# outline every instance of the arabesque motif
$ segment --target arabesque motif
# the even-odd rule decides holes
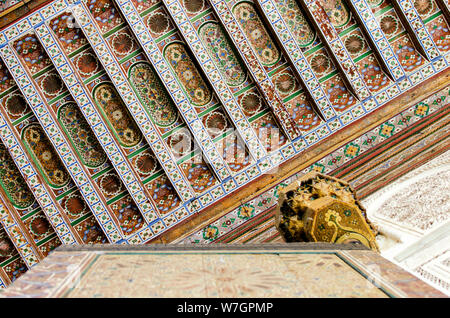
[[[275,3],[282,17],[286,22],[287,26],[298,46],[302,48],[307,47],[314,43],[316,37],[316,33],[311,27],[295,0],[274,0]]]
[[[16,166],[11,157],[8,151],[3,144],[0,144],[0,185],[5,192],[8,198],[15,207],[19,209],[23,209],[27,208],[32,205],[35,201],[35,199],[19,170]]]
[[[121,99],[112,83],[108,82],[97,85],[93,92],[94,101],[96,102],[115,135],[118,139],[121,145],[125,147],[132,147],[137,145],[142,139],[142,134],[131,116],[129,111]]]
[[[246,73],[242,62],[236,54],[222,27],[213,22],[207,22],[200,27],[198,31],[200,39],[205,45],[210,54],[210,55],[216,66],[229,86],[240,86],[246,79]]]
[[[59,157],[50,141],[45,134],[41,126],[37,123],[33,123],[24,128],[22,132],[22,139],[27,150],[40,171],[50,186],[57,188],[62,187],[69,182],[70,177],[67,171],[63,165]]]
[[[129,80],[146,109],[154,123],[161,127],[167,127],[175,123],[178,117],[178,111],[170,97],[168,95],[160,80],[147,62],[141,62],[132,66],[129,71]]]
[[[330,20],[332,24],[335,28],[339,28],[344,26],[350,21],[351,15],[350,11],[346,7],[341,0],[322,0],[320,1]]]
[[[244,31],[253,49],[257,52],[257,56],[262,64],[265,65],[270,66],[276,63],[280,58],[280,53],[261,20],[254,8],[253,4],[246,2],[241,2],[234,7],[233,10],[238,22]]]
[[[206,83],[191,59],[184,45],[177,42],[167,45],[164,51],[164,55],[170,65],[174,71],[181,85],[184,89],[189,99],[194,106],[202,106],[207,104],[212,99],[212,94]]]
[[[106,155],[95,136],[91,128],[78,107],[75,103],[67,103],[59,108],[58,113],[58,119],[70,140],[73,147],[76,149],[77,153],[84,164],[90,167],[97,167],[104,163],[107,159]]]

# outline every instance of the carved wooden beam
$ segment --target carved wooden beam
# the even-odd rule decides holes
[[[275,88],[272,82],[264,71],[261,65],[252,50],[245,50],[246,46],[250,46],[246,40],[244,35],[237,26],[237,23],[232,21],[232,13],[226,5],[221,6],[222,11],[220,13],[217,8],[218,1],[212,0],[204,0],[209,2],[211,8],[214,13],[219,24],[227,31],[230,42],[234,46],[240,57],[246,66],[248,72],[248,76],[252,79],[260,94],[262,96],[266,99],[268,105],[272,110],[281,128],[286,126],[285,131],[291,140],[298,138],[301,134],[297,127],[295,122],[290,116],[281,98]],[[245,40],[240,40],[239,43],[233,33],[239,34]],[[229,26],[232,25],[238,28],[234,33],[234,29]]]
[[[334,64],[338,70],[345,84],[351,93],[359,100],[361,100],[360,96],[349,75],[358,73],[356,69],[353,65],[347,65],[345,69],[330,43],[334,40],[338,40],[338,34],[331,24],[326,13],[322,7],[315,2],[314,5],[308,4],[303,0],[298,0],[298,2],[303,9],[312,25],[316,31]]]
[[[255,76],[249,70],[255,72],[258,65],[256,58],[253,53],[249,50],[242,54],[242,50],[239,46],[234,39],[226,35],[232,48],[236,50],[245,65],[245,69],[255,85],[259,94],[265,99],[268,106],[272,112],[275,119],[289,140],[294,140],[301,136],[301,132],[295,125],[295,123],[287,111],[281,99],[276,92],[273,85],[266,85],[265,89],[262,88],[261,82],[256,80]],[[182,10],[175,10],[174,2],[182,8],[181,1],[177,0],[169,5],[167,0],[162,1],[164,7],[170,16],[175,26],[179,31],[181,37],[186,44],[191,47],[194,58],[201,60],[200,54],[205,54],[210,55],[206,51],[204,44],[200,38],[197,31],[190,20],[185,17],[186,13]],[[227,104],[224,95],[232,96],[232,103],[239,107],[236,100],[231,92],[229,85],[223,82],[223,88],[219,88],[216,80],[212,79],[210,73],[205,71],[206,77],[224,106]],[[215,21],[221,28],[223,27],[226,33],[228,28],[215,9],[214,6],[210,6],[211,12],[213,12]],[[213,63],[213,69],[217,69],[215,63]],[[215,70],[220,74],[219,69]],[[183,19],[187,19],[182,24]],[[219,94],[221,91],[226,93]],[[249,61],[253,62],[250,65]],[[202,63],[202,68],[205,66]]]
[[[266,26],[269,33],[273,40],[276,42],[277,46],[282,52],[288,63],[291,67],[292,71],[294,75],[298,81],[302,86],[307,98],[316,114],[324,121],[326,121],[326,119],[315,99],[313,96],[311,89],[307,82],[301,77],[290,55],[284,47],[278,35],[272,25],[267,18],[263,11],[259,2],[255,0],[254,2],[256,10]]]
[[[405,13],[402,9],[400,4],[396,1],[392,1],[393,6],[400,20],[405,28],[413,43],[418,52],[428,61],[430,61],[430,58],[426,50],[423,46],[417,34],[414,30],[413,26],[409,23],[409,19],[407,17]]]
[[[448,2],[448,0],[436,0],[437,5],[438,5],[442,12],[448,24],[449,23],[450,25],[450,5]]]
[[[395,82],[395,77],[391,70],[383,58],[381,53],[378,49],[378,47],[373,39],[367,26],[363,21],[356,8],[352,1],[348,0],[344,0],[350,10],[355,18],[357,23],[361,30],[372,51],[375,55],[378,62],[380,66],[384,72],[391,80]]]
[[[30,268],[44,258],[44,256],[39,249],[26,226],[21,220],[14,206],[9,199],[4,189],[0,187],[0,221],[2,225],[9,224],[10,226],[4,228],[11,240],[16,246],[17,250],[21,256],[28,268]]]

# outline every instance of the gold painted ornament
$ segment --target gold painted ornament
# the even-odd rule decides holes
[[[355,192],[347,182],[316,172],[310,172],[285,188],[280,193],[275,219],[275,225],[286,242],[317,242],[340,243],[351,243],[362,244],[371,249],[378,251],[378,247],[375,239],[376,231],[368,219],[365,210],[356,198]]]

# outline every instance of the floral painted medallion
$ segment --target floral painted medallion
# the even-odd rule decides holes
[[[37,81],[39,86],[41,90],[44,94],[47,99],[52,99],[58,96],[65,90],[65,86],[60,76],[55,72],[49,72],[40,77]]]
[[[420,15],[427,15],[431,13],[434,9],[434,4],[432,0],[415,0],[414,3],[414,5],[417,11]]]
[[[350,11],[346,7],[341,0],[322,0],[320,1],[332,24],[335,28],[339,28],[344,26],[350,21],[351,15]]]
[[[121,193],[125,188],[119,176],[115,173],[108,173],[101,176],[98,181],[98,184],[102,192],[108,197],[113,197]]]
[[[366,46],[364,39],[359,35],[357,34],[351,34],[345,39],[344,44],[349,53],[355,55],[361,54],[364,50]]]
[[[17,252],[13,244],[6,233],[3,229],[1,229],[0,234],[0,262],[2,262],[8,259],[17,253]]]
[[[211,57],[219,71],[225,79],[228,85],[233,86],[240,86],[246,79],[246,73],[242,64],[231,45],[223,28],[216,23],[212,22],[207,22],[200,27],[198,32],[201,40],[205,45],[210,54]]]
[[[257,57],[263,65],[271,66],[279,60],[281,55],[268,33],[252,4],[245,2],[241,2],[233,8],[233,12],[237,18],[237,22],[240,24],[251,44],[253,48],[257,53]]]
[[[84,164],[90,167],[97,167],[101,165],[106,161],[107,157],[88,123],[78,107],[75,103],[67,103],[59,108],[58,113],[58,118],[64,130],[67,134],[71,142],[72,146],[76,149],[77,153]]]
[[[159,165],[157,160],[153,154],[150,150],[148,150],[139,154],[132,159],[132,163],[134,167],[141,176],[145,177],[153,175],[155,172],[161,168]]]
[[[9,115],[15,118],[17,118],[21,117],[30,111],[27,103],[24,98],[22,94],[12,94],[10,95],[9,95],[5,102],[5,109],[8,114]]]
[[[211,242],[215,240],[219,235],[219,231],[218,227],[211,225],[209,225],[209,226],[203,229],[202,234],[203,239],[204,239]]]
[[[147,19],[147,23],[146,23],[150,30],[150,31],[156,35],[162,35],[169,30],[170,26],[170,21],[167,15],[161,12],[153,12]]]
[[[86,51],[78,55],[77,56],[74,60],[74,64],[79,74],[85,78],[87,78],[95,74],[101,70],[101,66],[99,61],[95,54],[90,51],[86,52]]]
[[[274,84],[276,89],[283,97],[287,96],[292,93],[293,93],[296,88],[296,80],[293,75],[287,72],[283,72],[274,76],[273,81]]]
[[[317,53],[311,58],[310,63],[311,67],[315,73],[316,75],[321,76],[326,74],[330,72],[332,66],[331,61],[328,57],[328,56],[322,53]]]
[[[64,210],[70,219],[76,219],[90,211],[89,210],[87,204],[79,193],[75,192],[67,196],[63,199],[61,204]]]
[[[44,238],[50,234],[53,230],[49,222],[43,213],[41,212],[42,213],[35,214],[33,217],[26,221],[27,224],[31,234],[32,234],[35,240],[38,241]]]
[[[127,29],[125,29],[113,34],[109,39],[112,49],[116,55],[117,55],[121,58],[126,57],[137,49],[137,45],[134,36],[131,35]]]
[[[399,22],[397,18],[392,15],[386,15],[380,19],[380,26],[382,30],[387,36],[391,36],[395,34],[398,31],[399,27]]]
[[[142,134],[130,114],[129,111],[120,98],[115,88],[109,81],[105,83],[102,83],[95,87],[93,93],[94,100],[101,110],[116,137],[122,146],[127,147],[132,147],[137,145],[142,139]]]
[[[69,182],[70,177],[54,148],[50,141],[45,134],[42,128],[39,124],[30,124],[22,130],[22,139],[26,148],[30,155],[49,185],[55,188],[59,188],[62,187]]]
[[[211,136],[213,139],[225,133],[230,129],[232,128],[232,127],[223,111],[219,110],[214,110],[206,115],[203,119],[204,124],[208,132]]]
[[[178,118],[178,112],[172,100],[168,95],[159,79],[148,63],[144,62],[140,62],[132,66],[129,71],[129,80],[143,104],[144,104],[153,122],[160,127],[168,127],[175,123]]]
[[[297,43],[298,47],[307,47],[311,45],[314,41],[316,37],[315,31],[311,28],[309,24],[295,0],[275,0],[275,3],[278,8],[281,15],[285,21],[287,25],[289,30]]]
[[[188,129],[184,128],[177,131],[167,138],[167,143],[173,153],[176,157],[180,158],[192,152],[195,146],[194,140]]]
[[[0,144],[0,186],[2,187],[8,198],[15,207],[19,209],[25,209],[31,206],[35,201],[34,197],[25,181],[10,155],[8,151],[3,144]]]
[[[205,0],[182,0],[182,3],[188,13],[193,14],[195,14],[201,12],[205,7]]]
[[[252,91],[248,91],[241,97],[240,101],[240,105],[246,116],[252,116],[256,114],[261,111],[264,107],[264,104],[262,99],[259,95]]]
[[[177,42],[168,45],[164,50],[164,55],[169,64],[172,68],[185,91],[191,103],[197,106],[202,106],[208,104],[212,97],[212,93],[189,56],[183,44]]]

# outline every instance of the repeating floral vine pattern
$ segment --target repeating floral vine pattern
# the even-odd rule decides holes
[[[234,7],[233,10],[239,24],[240,24],[246,35],[249,39],[250,43],[257,53],[257,55],[262,64],[270,66],[276,63],[280,58],[280,53],[271,38],[254,8],[253,4],[246,2],[241,2]]]
[[[141,62],[132,66],[129,71],[129,80],[141,100],[146,108],[153,122],[160,127],[168,127],[175,123],[178,117],[178,112],[173,102],[165,90],[155,73],[147,62]]]
[[[205,45],[209,53],[228,85],[233,86],[238,86],[245,82],[246,78],[246,73],[242,62],[235,52],[226,34],[221,26],[213,22],[207,22],[200,27],[198,31],[200,39]]]
[[[121,145],[125,147],[132,147],[137,145],[142,139],[142,134],[130,114],[129,111],[121,99],[112,83],[108,82],[99,84],[94,90],[93,93],[94,100],[100,108],[108,123],[111,127],[115,135],[118,139]]]
[[[329,18],[331,22],[334,27],[339,28],[345,26],[349,22],[351,17],[351,13],[342,1],[343,0],[320,0],[321,3]]]
[[[8,151],[3,144],[0,144],[0,185],[3,189],[11,202],[16,208],[20,209],[24,209],[30,207],[35,201],[35,199],[24,179],[15,164],[10,155]]]
[[[202,106],[208,104],[212,97],[212,94],[210,90],[191,59],[183,44],[177,42],[167,45],[164,51],[164,55],[177,76],[188,97],[193,104],[197,106]]]
[[[94,134],[91,128],[76,104],[74,103],[67,103],[59,108],[58,113],[58,118],[64,130],[67,134],[72,145],[77,151],[77,153],[84,164],[90,167],[97,167],[103,164],[107,159],[106,155]]]
[[[307,47],[314,43],[316,36],[314,29],[310,25],[295,0],[274,0],[275,3],[281,15],[286,22],[289,30],[299,46],[302,47]]]
[[[58,188],[62,187],[69,182],[70,177],[50,141],[45,134],[42,128],[39,124],[30,124],[22,130],[22,139],[33,160],[51,187]]]

